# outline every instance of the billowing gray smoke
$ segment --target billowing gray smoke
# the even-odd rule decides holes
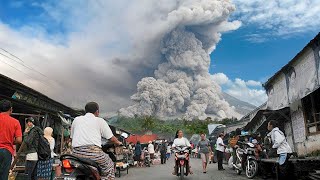
[[[206,118],[209,114],[220,118],[229,117],[237,117],[238,115],[234,110],[221,96],[221,89],[216,83],[211,80],[209,72],[210,60],[209,54],[214,50],[216,45],[219,41],[222,32],[233,30],[239,27],[240,23],[236,21],[232,22],[227,21],[230,14],[236,8],[227,0],[177,0],[175,9],[163,15],[163,23],[168,25],[161,27],[166,27],[159,36],[157,43],[161,44],[159,51],[162,56],[160,63],[154,73],[154,77],[144,77],[137,85],[137,92],[130,97],[134,103],[132,106],[120,109],[120,114],[124,116],[145,115],[153,115],[163,117],[173,117],[183,114],[186,119],[198,118],[202,119]]]

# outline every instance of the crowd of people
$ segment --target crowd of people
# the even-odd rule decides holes
[[[147,154],[148,156],[149,154],[150,158],[151,164],[157,164],[158,161],[162,164],[166,164],[166,162],[170,157],[172,152],[171,148],[172,142],[170,142],[166,140],[162,140],[161,142],[157,143],[154,141],[149,141],[145,146],[143,149],[141,142],[139,141],[138,140],[136,144],[130,143],[129,146],[132,151],[134,161],[138,162],[137,163],[137,167],[141,167],[145,166],[144,162]]]
[[[0,103],[0,179],[8,179],[8,175],[11,168],[12,157],[14,157],[14,145],[18,145],[22,143],[21,147],[26,154],[26,162],[25,171],[28,180],[41,179],[50,179],[54,155],[55,140],[52,136],[54,130],[50,127],[47,127],[43,130],[39,127],[35,125],[35,120],[31,117],[26,118],[26,128],[23,134],[19,121],[10,116],[13,110],[11,102],[3,99]],[[94,101],[86,104],[85,108],[86,114],[75,118],[72,124],[70,138],[67,142],[72,148],[72,153],[78,157],[89,158],[98,163],[102,171],[102,176],[108,179],[115,179],[115,174],[114,163],[108,155],[103,152],[101,138],[105,138],[117,145],[122,144],[113,134],[109,126],[105,120],[99,117],[99,106]],[[183,146],[190,147],[190,152],[199,153],[202,161],[202,167],[203,173],[207,173],[207,166],[209,162],[215,162],[215,154],[217,161],[219,171],[224,171],[223,163],[224,155],[228,146],[234,157],[240,139],[241,131],[238,129],[230,138],[228,142],[224,139],[225,135],[220,133],[213,147],[204,132],[200,134],[200,141],[191,144],[188,139],[184,137],[183,130],[177,130],[174,141],[170,142],[166,140],[157,143],[150,141],[144,149],[142,145],[139,141],[135,144],[130,143],[129,148],[132,152],[134,160],[137,161],[137,166],[144,167],[145,151],[150,155],[151,164],[155,164],[159,158],[161,164],[165,164],[170,157],[173,149],[178,146]],[[279,156],[280,175],[286,177],[286,173],[288,166],[288,160],[292,151],[286,140],[284,133],[279,129],[277,121],[270,121],[267,128],[269,132],[263,140],[259,134],[249,137],[244,137],[243,141],[255,144],[255,152],[256,158],[266,158],[274,156]],[[44,138],[50,147],[50,154],[48,158],[40,158],[38,151],[38,147]],[[175,162],[174,170],[172,174],[176,175],[178,166]],[[190,162],[188,166],[190,174],[193,174]]]
[[[51,175],[53,160],[55,153],[53,152],[55,145],[55,141],[52,136],[53,130],[51,127],[47,127],[43,130],[37,126],[35,126],[35,122],[34,118],[30,117],[26,118],[26,128],[23,134],[22,133],[21,126],[18,120],[10,116],[13,111],[12,102],[3,99],[0,103],[0,145],[0,179],[8,179],[9,172],[11,168],[12,159],[15,155],[14,145],[20,145],[23,141],[23,143],[20,147],[26,155],[26,161],[25,172],[28,180],[41,179],[45,180],[47,179],[51,179]],[[38,147],[40,142],[41,142],[40,138],[45,138],[50,148],[50,153],[49,157],[43,158],[39,158],[38,153]]]

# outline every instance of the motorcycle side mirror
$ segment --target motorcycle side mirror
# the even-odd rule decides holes
[[[126,137],[127,139],[129,135],[128,134],[124,132],[124,133],[121,134],[122,137],[126,139]]]

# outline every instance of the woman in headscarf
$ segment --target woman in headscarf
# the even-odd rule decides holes
[[[37,176],[38,180],[50,180],[51,178],[52,167],[54,159],[55,153],[53,152],[55,145],[55,140],[52,136],[53,132],[53,129],[50,127],[46,127],[44,130],[44,136],[48,141],[50,145],[51,153],[51,158],[48,160],[39,160],[37,166]]]

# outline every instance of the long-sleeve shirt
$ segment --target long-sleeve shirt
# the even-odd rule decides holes
[[[191,145],[188,139],[183,137],[181,138],[176,138],[173,143],[172,147],[180,146],[184,146],[191,147]]]
[[[278,129],[280,128],[274,128],[271,132],[271,139],[273,144],[272,148],[277,149],[277,154],[288,153],[292,153],[292,152],[291,148],[287,142],[283,132]]]

